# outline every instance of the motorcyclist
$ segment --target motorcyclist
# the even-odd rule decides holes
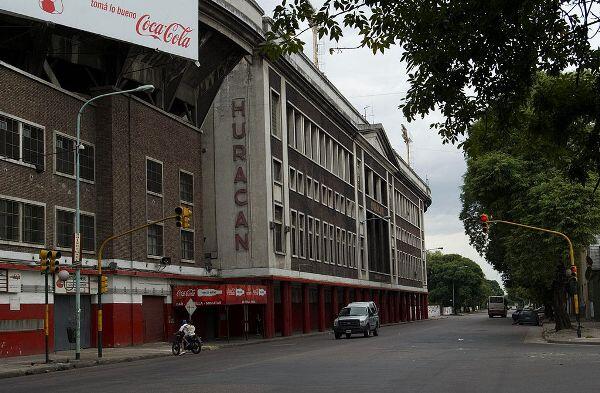
[[[183,334],[182,344],[183,348],[182,354],[186,352],[186,349],[189,343],[188,339],[186,338],[192,338],[195,334],[195,326],[191,324],[188,323],[187,320],[183,320],[179,332],[182,332]]]

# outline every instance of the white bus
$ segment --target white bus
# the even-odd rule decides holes
[[[488,302],[488,315],[490,319],[497,315],[505,318],[507,317],[507,310],[505,298],[504,296],[490,296]]]

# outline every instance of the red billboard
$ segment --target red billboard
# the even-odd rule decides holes
[[[267,291],[266,286],[242,284],[225,284],[223,285],[180,286],[173,286],[172,301],[175,306],[185,306],[190,299],[198,306],[227,305],[252,304],[266,304],[267,300]]]

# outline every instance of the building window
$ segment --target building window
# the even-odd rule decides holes
[[[313,153],[312,155],[311,132],[311,122],[306,119],[304,119],[304,131],[305,151],[305,155],[310,159],[312,159]]]
[[[163,185],[163,172],[162,174],[163,167],[162,163],[149,158],[148,157],[146,161],[147,165],[147,191],[153,193],[157,194],[162,195]],[[154,255],[153,253],[148,255]]]
[[[296,148],[299,152],[303,154],[304,152],[304,147],[303,124],[303,118],[301,114],[297,113],[295,113],[295,136]]]
[[[292,256],[295,257],[298,255],[298,250],[297,225],[298,215],[296,211],[291,211],[291,240]]]
[[[274,227],[273,231],[274,243],[274,248],[275,252],[284,253],[284,240],[283,235],[284,237],[283,226],[283,206],[276,204],[274,206]]]
[[[341,239],[341,229],[336,227],[336,261],[338,265],[342,265],[342,258]]]
[[[287,117],[288,139],[288,145],[293,148],[297,147],[296,146],[295,126],[294,117],[294,111],[293,109],[288,107],[287,110]]]
[[[305,183],[304,182],[304,174],[303,176],[302,172],[298,172],[298,179],[297,188],[297,192],[301,194],[304,194],[304,187]]]
[[[345,230],[341,230],[341,240],[342,238],[341,245],[341,253],[342,257],[341,258],[343,267],[348,265],[346,244],[347,242],[346,236],[347,238],[347,234]]]
[[[147,232],[147,250],[148,256],[163,256],[163,226],[155,224],[148,227]]]
[[[319,183],[318,181],[313,179],[313,194],[315,202],[319,202],[320,188]]]
[[[329,255],[329,259],[330,263],[334,264],[336,263],[335,258],[334,238],[335,234],[334,230],[334,226],[333,224],[329,224],[329,251],[328,249]]]
[[[315,219],[315,247],[314,245],[315,251],[315,260],[320,262],[321,260],[321,254],[320,250],[321,246],[321,233],[320,235],[321,229],[321,224],[319,220]]]
[[[328,197],[326,184],[325,186],[323,183],[321,186],[321,201],[323,205],[327,206]]]
[[[0,115],[0,156],[25,163],[35,165],[43,165],[44,145],[44,129],[40,127],[36,127],[9,117],[4,115]]]
[[[322,250],[322,256],[323,262],[327,263],[329,262],[328,253],[328,224],[325,222],[323,222],[323,231],[322,236],[323,234],[322,241],[323,239],[322,247],[321,252]]]
[[[297,182],[296,171],[294,168],[290,167],[289,170],[289,186],[290,190],[295,191]]]
[[[307,230],[308,234],[308,239],[307,243],[308,247],[308,256],[310,260],[313,260],[315,255],[314,254],[314,221],[312,217],[308,217],[308,222],[307,220],[308,226]]]
[[[304,214],[300,213],[299,214],[299,223],[298,228],[299,234],[299,238],[298,253],[301,258],[305,258],[306,257],[305,238],[305,218]]]
[[[361,236],[360,239],[360,254],[359,258],[360,258],[361,269],[366,270],[365,248],[365,240],[364,236]]]
[[[186,230],[181,230],[181,257],[183,260],[187,260],[194,261],[194,232]]]
[[[56,134],[55,138],[56,154],[55,162],[56,172],[70,176],[75,176],[75,156],[76,140],[77,139],[60,134]],[[90,181],[95,181],[95,169],[94,154],[95,150],[93,146],[87,143],[81,142],[82,147],[79,151],[80,161],[80,178]]]
[[[45,231],[44,224],[45,223],[44,210],[45,210],[43,206],[28,204],[23,203],[22,206],[23,225],[22,226],[22,241],[26,243],[37,244],[43,244]]]
[[[0,240],[18,242],[20,241],[19,234],[19,225],[20,221],[19,216],[19,202],[2,199],[0,199]]]
[[[273,200],[279,202],[283,202],[283,183],[282,164],[280,161],[273,159],[272,166],[273,190]]]
[[[194,198],[194,178],[192,174],[186,172],[180,171],[180,198],[181,202],[187,203],[189,204],[193,204]]]
[[[306,196],[311,199],[313,199],[313,183],[312,178],[307,176],[306,182],[307,180],[306,187]]]
[[[313,158],[316,163],[319,163],[319,130],[316,125],[313,124],[311,130],[312,134],[311,138],[312,146],[312,152]]]
[[[328,202],[328,204],[329,208],[334,209],[334,193],[332,189],[330,187],[328,190],[329,195]]]
[[[75,211],[56,209],[56,234],[57,246],[61,248],[71,248],[73,244],[72,242],[75,231]],[[82,250],[93,252],[95,249],[95,217],[92,215],[81,213],[80,218],[81,244]]]
[[[281,112],[280,103],[280,97],[275,91],[271,91],[271,103],[270,101],[271,109],[270,107],[271,115],[271,134],[281,139],[281,131],[280,110]]]

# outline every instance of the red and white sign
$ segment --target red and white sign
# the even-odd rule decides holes
[[[94,33],[188,58],[198,61],[198,0],[170,0],[169,2],[141,0],[0,0],[0,10],[40,20],[59,24]]]
[[[198,306],[223,305],[254,304],[266,304],[267,300],[267,290],[265,286],[255,285],[246,285],[226,284],[224,285],[184,286],[177,286],[173,287],[173,297],[172,301],[175,306],[186,306],[190,299]]]

